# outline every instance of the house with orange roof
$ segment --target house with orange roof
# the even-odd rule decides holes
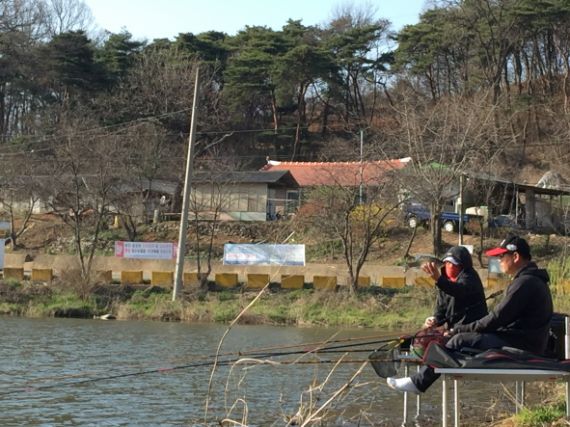
[[[405,158],[401,159],[355,162],[282,162],[270,160],[261,170],[265,171],[288,170],[300,187],[330,186],[339,185],[345,187],[357,187],[361,185],[368,186],[377,186],[383,184],[386,174],[403,168],[410,162],[411,158]]]
[[[276,170],[274,171],[238,171],[228,172],[224,171],[200,172],[194,175],[191,196],[191,209],[202,219],[212,219],[216,217],[222,221],[263,221],[276,219],[288,211],[284,198],[279,196],[289,190],[298,190],[298,184],[287,170]]]
[[[290,209],[298,207],[303,189],[320,186],[365,187],[376,187],[384,184],[388,174],[403,168],[410,162],[411,158],[356,162],[284,162],[269,160],[261,170],[266,172],[270,171],[287,170],[299,185],[298,189],[281,189],[280,193],[270,194],[269,198],[274,198],[280,200],[285,199],[286,205]]]

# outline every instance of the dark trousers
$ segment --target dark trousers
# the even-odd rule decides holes
[[[453,349],[458,349],[468,347],[483,350],[498,348],[511,345],[497,334],[487,333],[478,333],[470,332],[468,333],[460,333],[452,337],[446,344],[446,348]],[[411,377],[412,381],[419,391],[424,392],[438,379],[440,375],[435,373],[433,368],[424,365],[419,372],[415,374]]]

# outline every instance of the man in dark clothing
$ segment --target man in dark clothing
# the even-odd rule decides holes
[[[435,285],[438,291],[434,316],[427,318],[423,328],[432,333],[431,328],[443,326],[448,330],[472,322],[481,318],[488,313],[483,286],[478,273],[474,270],[470,253],[465,247],[457,246],[452,248],[443,256],[443,269],[434,263],[423,264],[422,269],[435,280]],[[392,387],[398,389],[398,384],[407,383],[411,384],[411,378],[396,379],[392,378],[387,378],[388,384]],[[422,341],[423,346],[427,344]]]
[[[532,260],[529,244],[524,239],[511,234],[496,248],[487,251],[486,256],[499,256],[502,273],[513,275],[513,280],[506,289],[503,300],[487,315],[480,319],[470,323],[455,326],[449,333],[452,337],[445,346],[451,349],[469,347],[483,350],[506,346],[519,348],[539,355],[545,352],[553,309],[552,300],[548,284],[549,278],[546,271],[538,268]],[[401,391],[424,392],[439,377],[432,368],[423,367],[421,371],[408,382],[401,381],[400,387],[391,386]]]
[[[438,275],[437,267],[430,265],[426,265],[422,268],[436,280],[435,284],[438,289],[434,319],[436,325],[442,325],[446,322],[449,329],[478,320],[488,313],[483,286],[478,274],[473,268],[471,255],[465,247],[455,246],[450,249],[443,258],[444,266],[443,271]]]
[[[480,348],[477,343],[489,335],[505,342],[504,346],[516,347],[540,355],[546,350],[551,318],[553,313],[553,305],[549,285],[549,277],[546,270],[539,269],[535,263],[531,261],[531,255],[528,243],[523,239],[516,236],[511,236],[502,242],[500,246],[486,252],[486,256],[497,256],[500,261],[501,270],[507,274],[513,275],[513,280],[506,289],[503,300],[499,303],[491,313],[477,321],[455,327],[451,333],[457,333],[457,340],[464,333],[471,333],[475,344],[470,347]]]

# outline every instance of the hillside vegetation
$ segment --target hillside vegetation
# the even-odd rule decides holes
[[[167,226],[146,234],[145,213],[136,208],[150,201],[149,190],[158,179],[182,181],[196,71],[200,70],[194,169],[220,174],[237,169],[257,169],[270,159],[305,160],[367,160],[412,157],[411,165],[399,190],[391,181],[379,189],[365,189],[369,207],[354,215],[355,193],[341,188],[311,196],[318,206],[314,217],[298,214],[294,222],[276,230],[272,241],[283,241],[293,230],[308,247],[309,259],[347,258],[354,279],[365,260],[386,259],[393,263],[405,256],[410,235],[392,216],[401,187],[430,208],[435,221],[447,196],[447,187],[466,171],[494,175],[513,181],[535,183],[546,170],[559,171],[563,183],[567,181],[569,153],[570,6],[564,0],[467,0],[432,2],[417,22],[395,33],[390,22],[371,9],[348,6],[337,9],[329,20],[318,27],[289,19],[280,30],[248,25],[234,36],[215,30],[194,35],[191,28],[169,40],[137,41],[126,31],[97,38],[86,30],[90,23],[81,2],[70,0],[61,11],[46,1],[27,0],[0,4],[0,160],[3,169],[0,197],[3,216],[14,224],[11,238],[15,247],[29,234],[31,207],[40,203],[64,222],[52,236],[54,246],[65,229],[73,238],[71,251],[79,256],[83,276],[87,277],[95,254],[116,237],[110,228],[111,216],[117,214],[129,240],[172,238]],[[440,252],[455,239],[438,235],[440,227],[433,227],[431,252]],[[226,239],[214,228],[206,228],[201,238],[214,237],[213,255],[219,256],[220,243]],[[481,251],[486,240],[473,237],[473,244]],[[199,249],[189,241],[190,253]]]

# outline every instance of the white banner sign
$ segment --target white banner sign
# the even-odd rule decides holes
[[[176,259],[177,246],[173,243],[147,242],[138,242],[116,241],[115,244],[115,256],[124,258],[145,259]]]
[[[305,245],[298,244],[224,244],[224,254],[223,263],[226,265],[234,265],[238,264],[245,265],[287,265],[292,266],[296,265],[305,266]]]

